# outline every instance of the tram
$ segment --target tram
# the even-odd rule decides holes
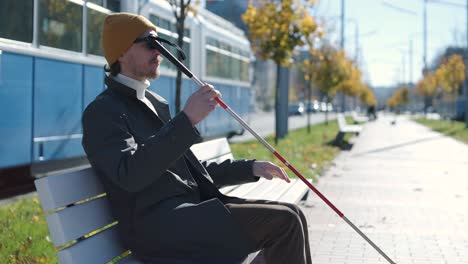
[[[81,143],[82,135],[81,118],[82,112],[95,97],[105,89],[103,67],[106,63],[101,46],[101,34],[102,22],[107,14],[113,12],[129,12],[144,15],[158,27],[158,35],[176,43],[175,19],[170,4],[164,0],[139,1],[135,0],[1,0],[0,5],[0,140],[0,177],[6,168],[28,168],[33,164],[65,161],[71,159],[86,159]],[[183,49],[187,56],[186,65],[204,81],[212,84],[222,93],[224,101],[243,118],[248,117],[252,95],[250,80],[252,53],[249,42],[242,31],[229,22],[201,8],[197,8],[197,12],[186,17]],[[197,125],[204,139],[229,136],[243,132],[243,128],[220,107]],[[164,97],[172,107],[175,101],[175,88],[176,68],[165,59],[161,66],[161,77],[151,82],[150,89]],[[181,100],[182,104],[198,87],[189,79],[183,78]]]

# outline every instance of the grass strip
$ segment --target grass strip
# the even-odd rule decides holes
[[[415,121],[432,129],[433,130],[446,135],[454,138],[465,143],[468,143],[468,129],[466,127],[464,122],[445,120],[439,120],[420,118],[415,119]]]

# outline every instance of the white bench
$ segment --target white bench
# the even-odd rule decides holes
[[[129,251],[124,248],[119,241],[116,226],[116,222],[111,213],[108,201],[101,183],[92,168],[88,167],[75,171],[53,175],[41,178],[35,181],[36,189],[44,211],[52,240],[57,252],[59,263],[75,264],[102,263],[107,263],[117,257],[121,256],[120,264],[142,264],[131,256]],[[267,181],[262,179],[258,182],[223,188],[222,192],[229,195],[247,198],[278,200],[292,203],[296,203],[306,195],[307,187],[300,180],[292,179],[290,185],[278,180]],[[224,138],[193,145],[192,149],[200,160],[211,161],[222,161],[232,157],[228,141]],[[249,255],[243,263],[251,263],[258,252]]]
[[[335,144],[337,145],[341,145],[343,141],[345,134],[348,133],[358,134],[363,130],[362,126],[358,125],[348,125],[345,118],[343,114],[338,114],[337,117],[337,121],[339,128],[339,130],[335,139]]]
[[[352,113],[352,117],[355,124],[368,122],[369,120],[370,119],[366,116],[359,115],[356,111],[353,111]]]

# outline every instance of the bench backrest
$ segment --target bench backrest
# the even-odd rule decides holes
[[[357,113],[358,112],[352,111],[352,118],[355,120],[359,119],[359,117]]]
[[[370,119],[366,116],[362,116],[358,115],[359,114],[355,111],[352,111],[352,117],[355,122],[360,123],[366,122]]]
[[[339,127],[340,131],[341,130],[347,126],[346,120],[344,116],[345,115],[339,114],[337,116],[337,120]]]
[[[221,139],[216,139],[204,142],[198,144],[194,144],[191,149],[199,160],[211,162],[219,162],[223,161],[227,159],[232,159],[233,157],[229,144],[226,138],[219,138]]]
[[[52,240],[55,247],[59,248],[57,255],[60,263],[78,264],[83,263],[105,263],[127,251],[119,241],[116,228],[116,223],[111,213],[109,204],[102,185],[91,167],[76,171],[44,177],[35,181],[36,189],[44,211]],[[228,141],[224,138],[209,141],[194,145],[191,149],[200,160],[207,161],[222,161],[232,157]],[[118,263],[140,263],[130,256]],[[96,233],[96,229],[101,231]]]

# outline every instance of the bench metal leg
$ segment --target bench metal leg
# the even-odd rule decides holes
[[[345,133],[340,131],[339,131],[335,139],[335,145],[339,145],[338,146],[342,144],[344,137]]]

